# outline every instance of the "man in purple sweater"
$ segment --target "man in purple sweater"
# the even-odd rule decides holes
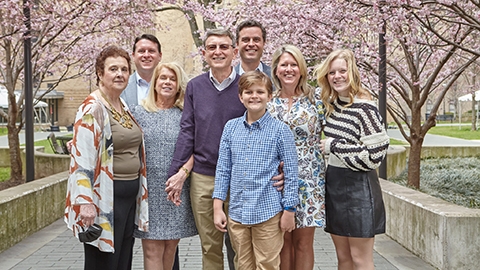
[[[222,29],[208,30],[205,37],[203,55],[211,70],[192,79],[187,85],[181,122],[181,129],[178,138],[174,155],[169,172],[169,177],[175,174],[190,157],[194,154],[194,166],[192,170],[190,193],[193,212],[202,247],[202,261],[203,269],[224,269],[223,256],[223,244],[224,234],[216,229],[213,220],[213,201],[212,197],[220,140],[225,123],[229,120],[243,115],[245,108],[238,98],[238,83],[239,77],[232,67],[232,61],[237,52],[233,42],[233,36],[230,31]],[[225,211],[229,208],[226,202]],[[284,181],[279,181],[280,186]]]

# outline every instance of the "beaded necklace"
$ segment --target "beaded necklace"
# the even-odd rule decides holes
[[[103,92],[104,91],[99,90],[102,96],[107,102],[110,108],[110,110],[112,114],[113,119],[117,121],[119,124],[125,128],[132,129],[133,126],[132,121],[127,111],[124,109],[123,104],[121,106],[122,110],[122,114],[121,114],[113,107],[108,98]]]

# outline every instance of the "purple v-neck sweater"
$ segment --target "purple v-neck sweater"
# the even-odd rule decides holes
[[[191,155],[194,154],[194,166],[192,171],[205,175],[214,176],[218,157],[219,147],[221,136],[226,122],[231,119],[242,116],[246,110],[244,106],[240,101],[238,95],[238,86],[239,76],[237,75],[234,81],[224,90],[218,91],[209,79],[209,73],[207,72],[192,79],[187,85],[183,111],[180,125],[181,129],[177,141],[174,156],[168,173],[169,177],[177,173],[180,167],[187,162]]]

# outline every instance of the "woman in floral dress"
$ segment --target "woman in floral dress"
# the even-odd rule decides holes
[[[313,246],[315,227],[324,227],[325,221],[325,210],[324,206],[325,182],[324,178],[325,166],[320,148],[321,131],[324,122],[323,107],[320,96],[320,89],[315,90],[307,84],[307,67],[304,57],[298,48],[292,45],[283,45],[274,53],[272,61],[272,78],[277,90],[270,103],[269,110],[272,116],[284,122],[289,125],[294,135],[297,149],[299,170],[299,195],[300,203],[296,210],[296,228],[293,232],[285,234],[285,240],[281,255],[281,270],[287,270],[313,269],[314,263],[314,253]]]

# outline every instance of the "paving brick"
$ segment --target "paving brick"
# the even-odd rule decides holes
[[[21,254],[29,246],[29,242],[36,241],[35,235],[40,235],[54,229],[48,227],[29,237],[10,249],[0,254],[0,269],[26,270],[28,269],[43,270],[67,269],[78,270],[83,269],[83,247],[68,229],[58,229],[58,226],[64,226],[61,220],[50,226],[56,226],[59,232],[56,237],[41,245],[34,251],[27,254]],[[315,261],[315,270],[337,270],[337,263],[335,249],[330,235],[317,228],[315,235],[314,243]],[[182,239],[179,244],[180,260],[181,269],[190,270],[200,270],[202,261],[199,236]],[[393,264],[375,251],[374,254],[374,262],[377,270],[385,270],[408,269],[410,268],[398,267]],[[141,246],[141,240],[135,241],[132,269],[137,270],[143,269],[143,254]],[[405,260],[413,260],[427,265],[421,269],[433,269],[409,252],[404,249]],[[226,265],[224,270],[228,269]],[[408,261],[404,264],[408,265]]]

